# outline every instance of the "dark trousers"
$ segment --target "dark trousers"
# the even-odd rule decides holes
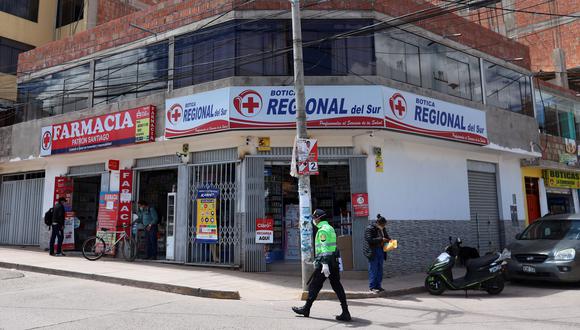
[[[372,291],[372,289],[377,289],[382,288],[383,271],[384,259],[384,253],[385,253],[381,247],[373,249],[373,254],[372,259],[369,260],[369,287]]]
[[[308,293],[307,304],[311,305],[315,301],[327,278],[325,276],[321,271],[322,267],[318,266],[315,270],[308,288]],[[333,290],[337,296],[342,306],[346,306],[347,304],[346,296],[345,291],[340,281],[340,273],[338,267],[333,267],[331,266],[330,270],[331,272],[328,278],[330,282],[331,286]]]
[[[54,246],[56,238],[58,242],[57,245],[57,252],[58,254],[62,253],[62,247],[64,235],[63,234],[63,229],[60,225],[56,224],[57,225],[53,224],[51,227],[51,236],[49,244],[49,250],[51,255],[54,254]]]
[[[152,225],[149,231],[146,230],[147,242],[147,258],[156,258],[157,256],[157,236],[158,226],[156,225]]]

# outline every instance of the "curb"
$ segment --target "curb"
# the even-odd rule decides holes
[[[0,268],[15,269],[21,271],[25,271],[45,274],[89,280],[107,283],[166,292],[184,295],[215,299],[241,300],[240,295],[238,291],[229,291],[213,290],[168,284],[159,283],[121,278],[102,275],[55,269],[26,265],[4,262],[0,262]]]
[[[351,300],[360,299],[386,298],[426,292],[425,286],[418,286],[409,288],[387,291],[381,293],[363,292],[346,292],[347,299]],[[318,294],[317,300],[337,300],[336,294],[332,291],[327,290],[323,290]],[[303,291],[301,295],[300,299],[304,301],[307,299],[308,293],[307,291]]]

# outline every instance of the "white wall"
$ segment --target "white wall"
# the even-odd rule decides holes
[[[372,220],[378,212],[389,219],[400,220],[470,220],[470,215],[467,170],[467,161],[472,160],[496,163],[498,169],[500,196],[500,217],[505,220],[511,219],[510,208],[512,204],[512,194],[516,195],[519,219],[525,219],[519,159],[513,157],[485,151],[480,147],[413,137],[409,138],[400,134],[391,134],[383,137],[367,137],[357,140],[357,147],[369,155],[367,165],[370,211]],[[375,158],[372,154],[372,146],[382,146],[384,165],[384,173],[378,173],[375,169]]]

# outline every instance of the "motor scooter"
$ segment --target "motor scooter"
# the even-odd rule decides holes
[[[496,295],[502,292],[504,288],[504,274],[507,263],[506,260],[511,258],[510,252],[506,249],[501,253],[498,252],[474,259],[469,259],[466,263],[466,273],[464,277],[456,278],[453,277],[453,268],[462,243],[459,237],[453,242],[451,237],[449,237],[450,245],[446,247],[445,252],[441,253],[429,268],[425,282],[425,286],[429,293],[433,295],[440,295],[447,290],[465,290],[467,296],[467,290],[482,290],[487,292],[492,295]]]

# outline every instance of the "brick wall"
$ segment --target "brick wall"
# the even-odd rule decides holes
[[[139,11],[136,7],[132,6],[128,3],[117,0],[98,0],[97,21],[97,26],[102,24],[130,14]]]
[[[258,0],[242,6],[243,0],[185,0],[181,1],[171,0],[152,6],[98,26],[88,31],[82,32],[72,37],[53,42],[20,55],[19,62],[19,74],[32,72],[60,64],[104,50],[150,36],[148,33],[129,27],[130,22],[159,33],[174,29],[233,9],[240,10],[289,10],[288,0]],[[528,48],[454,14],[448,14],[429,20],[424,20],[416,25],[441,35],[461,32],[462,36],[456,40],[469,47],[475,48],[500,58],[525,57],[524,61],[516,62],[520,66],[529,67],[529,59]],[[374,10],[394,17],[433,7],[433,5],[421,0],[361,0],[356,1],[336,0],[309,7],[309,9],[332,10]]]

